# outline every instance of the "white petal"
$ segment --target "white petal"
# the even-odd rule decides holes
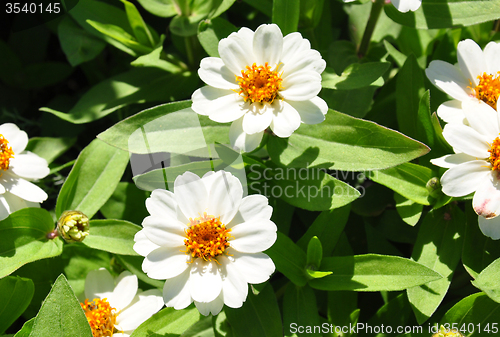
[[[210,86],[217,88],[230,90],[235,89],[240,89],[235,79],[235,75],[225,66],[223,61],[219,58],[215,57],[207,57],[201,60],[199,71],[198,69],[198,74],[203,81]]]
[[[162,292],[158,289],[148,289],[150,290],[143,291],[139,291],[136,296],[140,300],[146,297],[150,297],[155,299],[156,301],[156,306],[152,306],[157,310],[154,312],[161,310],[164,305],[163,299],[162,296]]]
[[[437,114],[441,119],[447,123],[453,123],[464,124],[465,115],[462,109],[462,102],[457,100],[453,100],[442,103],[437,110]]]
[[[162,280],[163,279],[169,279],[177,276],[186,270],[190,264],[191,257],[184,252],[181,252],[179,248],[164,247],[160,247],[147,255],[143,262],[142,269],[150,278]]]
[[[264,131],[253,134],[248,134],[243,131],[242,122],[243,124],[243,118],[240,118],[232,123],[229,132],[229,137],[231,144],[236,150],[240,150],[244,152],[250,152],[257,148],[261,142],[263,137]]]
[[[273,209],[268,203],[268,199],[264,196],[259,194],[254,194],[246,197],[242,199],[239,209],[232,221],[227,224],[225,228],[231,228],[236,225],[245,222],[253,220],[269,220],[271,217]]]
[[[146,199],[146,207],[149,213],[154,216],[163,217],[169,220],[173,219],[177,220],[177,208],[178,206],[173,193],[169,191],[162,189],[157,189],[151,192],[150,197]]]
[[[160,247],[149,240],[145,234],[144,230],[141,230],[135,234],[134,239],[135,243],[133,247],[134,250],[139,254],[143,256],[147,256],[149,253],[158,248]]]
[[[303,38],[301,34],[297,32],[294,32],[287,35],[283,38],[283,50],[281,60],[285,67],[292,63],[299,57],[296,56],[308,52],[306,51],[311,50],[311,46],[308,40]]]
[[[0,126],[0,134],[4,136],[5,139],[9,142],[8,146],[12,148],[14,154],[18,154],[25,150],[28,143],[28,136],[26,132],[19,129],[18,126],[12,123],[5,123]]]
[[[210,302],[207,303],[194,301],[196,307],[202,315],[207,316],[210,314],[215,315],[216,315],[222,310],[224,303],[223,296],[222,292],[217,298]]]
[[[324,100],[317,96],[309,100],[299,101],[288,101],[289,104],[299,113],[301,121],[306,124],[317,124],[322,122],[325,120],[325,116],[328,111],[328,106]]]
[[[484,235],[491,238],[491,239],[496,240],[500,239],[500,217],[496,217],[491,219],[487,219],[481,216],[478,216],[478,221],[479,227]]]
[[[173,222],[169,222],[160,217],[154,216],[148,216],[143,220],[144,233],[149,240],[155,244],[159,246],[180,247],[184,245],[185,234],[184,229],[188,229],[185,225],[176,220]]]
[[[227,174],[223,171],[219,171],[212,175],[213,180],[209,192],[209,196],[208,208],[210,213],[215,216],[220,217],[220,221],[225,224],[232,220],[240,205],[243,195],[243,190],[241,182],[236,177],[231,174]]]
[[[242,126],[245,133],[252,134],[258,133],[264,131],[271,123],[273,116],[273,107],[268,103],[253,103],[250,110],[243,117],[243,122]]]
[[[175,198],[179,206],[179,207],[186,217],[191,218],[196,218],[203,214],[206,210],[208,202],[208,195],[205,187],[199,176],[191,172],[188,171],[177,177],[174,183],[174,190]]]
[[[259,26],[255,32],[253,40],[253,50],[257,65],[263,65],[266,63],[273,69],[276,67],[281,57],[283,46],[283,36],[281,31],[276,24],[264,24]]]
[[[0,195],[0,221],[6,219],[9,215],[11,213],[10,208],[8,203],[5,199],[4,194]]]
[[[88,273],[85,280],[85,295],[87,299],[92,300],[95,298],[101,298],[99,299],[108,298],[112,294],[115,285],[114,280],[110,273],[106,269],[102,268],[98,270],[93,270]]]
[[[270,257],[263,253],[248,254],[242,253],[232,250],[228,251],[228,253],[233,255],[234,263],[235,266],[239,272],[248,283],[252,284],[256,284],[261,283],[267,281],[272,274],[275,270],[275,265]]]
[[[27,201],[34,202],[42,202],[46,200],[48,196],[41,188],[34,184],[28,181],[18,177],[12,174],[6,170],[0,178],[0,183],[4,186],[6,190],[15,195]]]
[[[467,195],[477,190],[477,189],[485,180],[489,179],[490,171],[489,163],[482,160],[474,160],[453,167],[444,173],[441,179],[442,191],[449,196],[458,197]]]
[[[112,293],[108,299],[108,301],[111,305],[119,311],[123,309],[129,305],[135,297],[138,290],[138,280],[136,275],[134,275],[127,271],[123,271],[116,280],[116,285]]]
[[[230,245],[232,248],[241,252],[250,253],[262,252],[272,246],[276,240],[277,236],[277,226],[270,220],[266,220],[258,219],[239,224],[233,227],[232,228],[231,234],[236,239],[230,240]]]
[[[496,177],[499,172],[491,171],[491,179],[486,179],[477,189],[474,195],[473,200],[473,206],[475,211],[478,215],[488,219],[496,217],[500,214],[500,182]]]
[[[279,137],[285,138],[290,136],[301,124],[301,118],[297,110],[293,107],[286,101],[275,101],[272,106],[279,106],[281,109],[276,108],[273,113],[273,119],[270,126],[273,132]]]
[[[50,172],[48,165],[46,160],[31,152],[20,154],[16,154],[14,158],[10,159],[9,171],[11,171],[15,174],[21,177],[29,179],[41,179],[47,176]]]
[[[495,42],[491,41],[486,46],[483,51],[484,58],[487,66],[487,68],[486,72],[489,74],[497,74],[498,71],[500,71],[500,62],[497,61],[500,59],[500,43]]]
[[[154,296],[149,296],[140,299],[133,304],[122,311],[118,313],[117,319],[117,323],[121,330],[133,330],[135,329],[144,322],[157,312],[157,300]]]
[[[308,100],[313,98],[318,95],[321,90],[321,75],[316,72],[310,71],[300,71],[292,74],[283,79],[283,86],[285,89],[279,92],[280,96],[287,100],[299,101]]]
[[[300,53],[300,55],[289,62],[280,69],[283,73],[283,79],[296,72],[305,71],[312,71],[321,74],[326,67],[326,62],[322,58],[321,54],[317,50],[311,49],[304,52]]]
[[[445,168],[451,168],[456,166],[457,165],[470,161],[476,160],[476,157],[470,156],[464,153],[457,153],[459,154],[446,155],[442,157],[430,160],[432,164]]]
[[[194,111],[202,115],[207,115],[212,120],[222,123],[231,122],[243,116],[250,108],[250,103],[244,101],[243,97],[239,96],[236,92],[232,91],[205,86],[195,91],[192,96],[193,103],[192,108]]]
[[[405,13],[409,11],[416,11],[421,5],[422,0],[391,0],[392,4],[398,9],[398,11]]]
[[[190,270],[189,268],[178,276],[170,279],[166,281],[163,290],[163,299],[167,307],[174,307],[174,309],[179,310],[184,309],[192,303],[192,300],[189,289],[189,282]]]
[[[246,66],[251,66],[255,61],[252,48],[253,38],[249,40],[248,37],[250,34],[248,28],[243,28],[237,33],[232,33],[226,38],[220,40],[218,47],[219,55],[228,69],[234,74],[241,77],[241,71],[246,69]]]
[[[463,111],[465,115],[470,126],[475,129],[478,133],[483,135],[492,140],[494,140],[499,134],[498,115],[497,111],[484,102],[477,100],[470,99],[462,102]]]
[[[212,301],[220,295],[222,288],[222,281],[216,262],[212,261],[205,261],[198,257],[191,265],[189,284],[190,293],[194,301],[207,303]]]
[[[25,200],[19,197],[8,192],[4,192],[4,193],[0,195],[0,220],[5,219],[8,215],[17,211],[21,209],[26,208],[32,207],[39,208],[40,204],[39,203],[31,202]]]
[[[443,131],[443,136],[451,146],[459,151],[481,159],[490,157],[488,150],[490,149],[489,142],[494,141],[480,134],[472,128],[461,124],[447,124]]]
[[[243,276],[239,272],[239,271],[235,266],[233,260],[225,256],[221,256],[218,260],[221,264],[222,286],[222,291],[224,302],[228,307],[234,308],[238,308],[242,306],[247,297],[248,293],[248,285]]]
[[[430,62],[429,66],[425,71],[428,78],[433,84],[441,90],[449,95],[453,98],[461,101],[469,98],[470,89],[467,89],[470,84],[468,79],[463,75],[459,68],[440,60],[435,60]]]
[[[467,79],[476,85],[479,84],[478,81],[477,76],[483,74],[487,69],[486,63],[484,59],[482,50],[477,43],[470,39],[468,39],[459,42],[457,48],[457,55],[458,63],[462,72]]]

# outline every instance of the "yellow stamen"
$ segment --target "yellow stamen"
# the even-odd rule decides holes
[[[490,146],[490,149],[488,150],[490,153],[488,160],[491,164],[491,170],[496,170],[500,171],[500,137],[497,137]]]
[[[496,110],[497,108],[497,101],[500,95],[500,72],[496,72],[498,73],[493,75],[485,73],[478,76],[479,84],[474,88],[472,90],[476,98],[486,103]]]
[[[272,103],[278,95],[278,92],[281,88],[282,79],[280,74],[276,71],[272,71],[270,67],[266,61],[265,65],[257,66],[255,62],[251,67],[246,66],[246,70],[241,71],[242,76],[237,76],[236,79],[240,87],[238,94],[244,97],[245,102],[249,101],[253,103],[256,102],[263,102]]]
[[[93,337],[107,337],[112,336],[115,331],[114,326],[116,322],[116,316],[115,310],[117,309],[111,307],[107,299],[101,299],[95,298],[90,303],[87,298],[84,303],[80,303],[82,308],[84,311],[87,319],[92,329]]]
[[[1,133],[0,136],[0,169],[6,171],[9,167],[10,159],[14,157],[14,153],[12,149],[12,148],[7,145],[9,142],[4,137]]]
[[[206,261],[216,260],[216,257],[223,254],[228,247],[230,246],[228,241],[230,229],[226,229],[224,224],[221,223],[220,219],[206,213],[202,216],[194,219],[190,218],[189,228],[185,230],[186,238],[184,241],[187,248],[186,253],[191,255],[192,258],[201,258]]]

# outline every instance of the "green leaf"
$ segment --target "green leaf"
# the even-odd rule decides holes
[[[149,29],[142,17],[137,9],[134,4],[125,0],[121,0],[124,4],[129,23],[134,33],[135,38],[141,45],[154,48],[157,44],[159,39],[157,33]],[[154,32],[154,35],[151,33]]]
[[[429,148],[423,144],[405,136],[398,132],[389,129],[372,122],[358,119],[329,109],[325,121],[317,125],[303,125],[287,139],[275,137],[269,137],[268,150],[273,161],[281,165],[292,167],[319,167],[349,171],[375,170],[394,166],[414,159],[428,152]]]
[[[416,133],[416,139],[420,140],[432,148],[434,147],[434,129],[432,123],[431,117],[430,102],[430,92],[428,89],[420,99],[418,111]]]
[[[59,83],[65,79],[73,72],[73,68],[67,64],[62,62],[42,62],[38,63],[28,64],[16,73],[13,79],[9,84],[18,88],[27,90],[32,89],[41,89]]]
[[[300,0],[273,0],[272,18],[272,22],[279,26],[284,36],[290,33],[297,31],[300,13]]]
[[[58,31],[57,31],[62,50],[63,50],[69,63],[74,67],[82,63],[89,61],[93,59],[102,52],[106,45],[105,42],[94,35],[84,30],[69,16],[64,16],[58,26]]]
[[[411,137],[417,137],[418,133],[417,130],[419,122],[418,117],[419,117],[418,113],[420,105],[420,100],[424,92],[424,80],[423,73],[418,64],[415,57],[412,53],[406,60],[405,63],[398,73],[396,88],[396,109],[399,129],[402,133]]]
[[[257,336],[270,337],[281,336],[283,331],[280,313],[277,302],[276,297],[270,284],[266,284],[264,288],[256,296],[250,291],[246,300],[241,308],[234,309],[226,306],[224,309],[228,321],[234,332],[234,336]]]
[[[321,242],[315,235],[309,242],[307,249],[307,269],[311,269],[315,270],[319,268],[320,267],[323,254],[323,251]]]
[[[373,86],[367,86],[367,87],[349,90],[336,90],[323,88],[319,96],[323,98],[328,105],[330,109],[355,117],[362,118],[370,111],[373,104],[373,97],[377,87]]]
[[[103,81],[93,87],[83,95],[73,108],[67,114],[50,108],[42,108],[39,110],[49,112],[66,121],[76,124],[88,123],[99,119],[124,106],[134,103],[140,103],[158,101],[167,101],[185,97],[186,92],[193,92],[198,80],[197,76],[189,72],[174,74],[169,73],[155,67],[140,67],[128,71]]]
[[[396,297],[387,302],[381,307],[377,311],[373,317],[367,322],[367,325],[374,327],[377,326],[382,326],[382,324],[386,327],[384,331],[389,331],[389,326],[392,327],[393,332],[397,331],[398,327],[404,327],[409,325],[410,318],[412,315],[411,308],[408,301],[407,297],[405,293],[401,293]],[[388,333],[384,334],[379,334],[380,337],[384,336],[388,337],[396,333]]]
[[[107,144],[97,139],[95,139],[81,152],[71,171],[62,187],[57,200],[56,209],[56,215],[58,219],[65,210],[77,210],[83,212],[90,220],[112,194],[119,182],[128,163],[129,159],[128,153]]]
[[[166,54],[165,58],[169,59],[167,60],[163,59],[163,45],[161,44],[159,46],[150,53],[139,57],[131,63],[132,66],[137,67],[156,67],[173,74],[182,72],[185,68],[182,62],[170,54]],[[162,44],[164,40],[164,34],[161,38],[161,42]]]
[[[61,254],[63,243],[61,239],[57,237],[52,240],[47,239],[47,234],[54,230],[54,223],[50,214],[45,209],[37,208],[25,208],[8,215],[10,216],[0,222],[0,278],[8,275],[25,264],[38,260],[56,256]]]
[[[15,337],[29,337],[30,333],[31,333],[33,324],[35,319],[35,317],[34,317],[29,320],[25,322],[21,330],[17,332],[14,336]]]
[[[468,26],[500,18],[500,0],[477,0],[473,1],[451,0],[430,0],[422,2],[421,8],[414,12],[401,13],[393,6],[385,6],[385,12],[391,19],[400,24],[419,29],[451,28],[458,26]]]
[[[33,137],[35,138],[30,138],[27,146],[26,151],[32,152],[45,159],[49,165],[51,163],[70,148],[71,148],[76,141],[76,138],[62,138],[40,137]]]
[[[414,227],[418,222],[422,214],[423,209],[423,205],[406,198],[401,195],[397,193],[394,193],[394,198],[396,202],[396,209],[402,220],[406,223]]]
[[[134,237],[137,232],[143,228],[127,221],[121,220],[92,220],[90,223],[90,230],[89,235],[81,242],[85,245],[91,248],[97,249],[121,255],[138,255],[133,248],[134,243]]]
[[[496,302],[500,304],[500,289],[498,285],[498,280],[500,276],[500,259],[496,259],[496,260],[486,267],[477,277],[472,283],[476,287],[483,291],[490,298]]]
[[[170,22],[169,26],[169,30],[175,35],[183,37],[187,37],[191,36],[196,35],[200,21],[207,15],[197,16],[199,15],[193,16],[176,15]]]
[[[370,62],[366,63],[352,63],[343,71],[341,76],[336,75],[333,69],[327,68],[322,74],[322,87],[327,88],[341,90],[351,90],[366,87],[371,85],[376,86],[380,86],[384,84],[383,79],[380,77],[390,68],[390,63],[384,62]],[[381,81],[377,80],[381,79]]]
[[[276,269],[286,276],[290,281],[299,286],[304,286],[308,280],[305,273],[307,258],[305,252],[300,248],[287,236],[278,231],[277,239],[273,246],[264,252],[273,260],[276,267]]]
[[[310,280],[309,285],[315,289],[331,291],[336,290],[375,291],[394,291],[406,289],[440,279],[442,276],[430,269],[413,261],[399,257],[373,254],[362,255],[324,258],[320,269],[334,273],[322,278]]]
[[[179,14],[175,8],[174,2],[171,0],[138,0],[139,3],[149,12],[157,16],[162,17],[170,17]]]
[[[430,211],[423,220],[412,254],[412,259],[419,263],[432,269],[442,275],[444,278],[416,287],[407,290],[408,298],[419,324],[421,324],[431,317],[442,301],[448,291],[455,270],[461,256],[461,251],[455,247],[462,247],[465,218],[463,213],[457,206],[453,206]]]
[[[410,163],[405,163],[398,166],[378,171],[370,172],[369,178],[374,181],[387,187],[407,198],[422,205],[430,205],[430,197],[429,192],[426,187],[427,182],[434,176],[432,170],[426,167]]]
[[[196,308],[189,308],[181,310],[176,310],[173,308],[166,308],[161,310],[139,326],[131,335],[131,337],[143,337],[166,336],[180,335],[190,326],[200,320],[200,314]]]
[[[120,219],[129,221],[136,224],[141,224],[144,218],[149,215],[145,205],[146,198],[148,197],[148,193],[141,190],[131,183],[124,182],[120,182],[111,196],[104,205],[100,209],[101,213],[108,219]]]
[[[32,331],[29,337],[65,336],[80,337],[92,337],[92,332],[88,322],[78,300],[67,282],[66,278],[61,274],[53,285],[52,289],[46,298],[33,324]]]
[[[217,7],[215,9],[212,13],[210,13],[208,17],[211,19],[215,18],[222,14],[226,11],[233,5],[236,0],[220,0],[218,2],[220,1],[220,5]]]
[[[299,326],[320,326],[320,319],[316,302],[316,298],[313,290],[309,286],[299,287],[289,283],[286,288],[283,300],[283,322],[285,329],[285,336],[295,336],[291,331],[293,327],[297,328]],[[297,333],[296,336],[322,336],[320,333]]]
[[[0,279],[0,334],[3,334],[8,327],[24,312],[30,303],[34,293],[34,285],[32,279],[23,278],[16,276],[9,276]]]
[[[205,20],[200,23],[198,29],[198,38],[202,46],[209,56],[214,57],[220,57],[218,50],[218,45],[220,40],[229,36],[233,32],[237,31],[236,27],[225,19],[219,17],[209,20]]]

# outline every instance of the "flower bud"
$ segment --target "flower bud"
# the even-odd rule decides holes
[[[463,337],[463,335],[456,329],[448,329],[441,325],[440,330],[431,337]]]
[[[89,220],[87,216],[83,213],[79,211],[65,211],[61,216],[58,221],[57,225],[57,229],[61,237],[63,237],[68,243],[77,242],[81,242],[89,233]]]
[[[439,195],[441,191],[441,185],[438,177],[434,177],[430,179],[429,180],[426,184],[426,188],[430,195],[433,197],[437,198]]]

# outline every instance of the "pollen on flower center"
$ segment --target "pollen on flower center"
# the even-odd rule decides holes
[[[206,213],[202,216],[194,219],[190,218],[189,228],[185,230],[186,238],[184,242],[187,248],[186,253],[191,255],[194,259],[198,257],[204,259],[205,261],[209,261],[218,256],[223,254],[226,249],[230,246],[228,241],[230,229],[226,229],[224,224],[221,223],[220,219]]]
[[[488,159],[491,164],[491,169],[500,171],[500,137],[497,137],[490,146],[490,150],[489,148],[490,155]]]
[[[11,147],[8,146],[8,142],[1,133],[0,136],[0,169],[5,171],[9,169],[9,167],[10,159],[14,157],[14,153]]]
[[[485,73],[477,77],[479,80],[479,84],[473,89],[474,95],[477,99],[482,100],[496,110],[497,106],[497,101],[500,95],[500,72],[496,73],[498,74],[492,75]]]
[[[108,337],[113,335],[114,331],[114,326],[116,322],[116,317],[115,308],[112,308],[107,300],[108,299],[100,299],[96,298],[89,302],[87,298],[84,303],[80,303],[82,308],[89,323],[92,329],[93,337]]]
[[[265,65],[257,66],[255,62],[251,67],[246,65],[246,70],[241,71],[242,76],[237,76],[236,79],[240,87],[238,94],[243,96],[245,101],[257,102],[263,102],[272,103],[276,98],[281,87],[282,80],[281,75],[277,71],[273,71],[266,61]]]

